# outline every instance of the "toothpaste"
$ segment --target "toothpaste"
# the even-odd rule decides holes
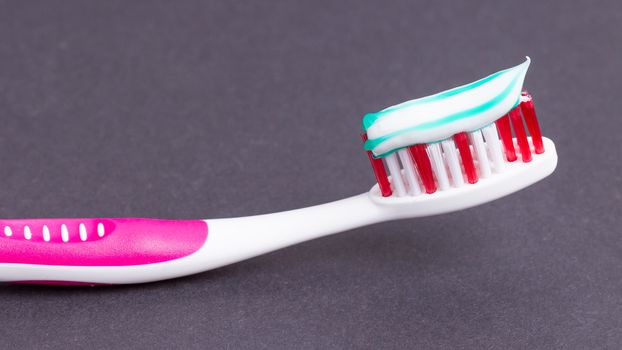
[[[530,63],[531,58],[527,57],[525,62],[519,65],[496,73],[472,83],[441,92],[436,94],[408,101],[385,109],[379,112],[367,114],[363,119],[363,127],[367,133],[368,139],[365,144],[365,149],[371,151],[377,157],[381,157],[408,146],[415,144],[427,143],[441,141],[448,138],[457,133],[465,131],[474,131],[488,125],[504,115],[517,106],[520,100],[524,78]]]

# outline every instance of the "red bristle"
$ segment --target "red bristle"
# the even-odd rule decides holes
[[[381,192],[382,196],[385,197],[391,196],[392,192],[388,179],[384,165],[382,160],[378,158],[374,158],[371,151],[366,151],[371,164],[375,176]],[[364,143],[368,138],[366,133],[362,133],[361,137]]]
[[[507,114],[500,118],[496,121],[496,125],[503,144],[507,160],[510,162],[513,162],[517,160],[516,151],[515,151],[510,123],[509,117]]]
[[[426,193],[430,194],[436,192],[436,186],[433,175],[432,170],[431,163],[428,157],[425,144],[418,144],[409,147],[409,150],[415,162],[418,171],[426,191]]]
[[[472,184],[477,183],[478,177],[471,152],[468,140],[468,136],[466,132],[462,132],[454,135],[453,137],[461,158],[467,178],[468,182]]]
[[[535,154],[540,154],[544,152],[544,148],[541,131],[539,125],[536,115],[532,97],[528,92],[524,91],[522,94],[523,97],[520,104],[520,108],[525,119],[526,124],[532,140],[535,150]]]
[[[521,154],[522,160],[524,162],[529,162],[532,158],[530,149],[520,110],[519,108],[514,108],[509,114],[514,131]]]

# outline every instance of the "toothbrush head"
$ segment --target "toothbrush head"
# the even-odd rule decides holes
[[[393,206],[398,209],[408,203],[404,212],[396,211],[397,217],[414,217],[441,214],[482,204],[507,195],[529,186],[548,176],[555,170],[557,163],[557,154],[553,141],[541,135],[531,97],[525,94],[520,104],[506,115],[498,119],[495,123],[476,131],[459,133],[441,142],[413,145],[382,157],[376,158],[368,151],[377,182],[369,192],[369,196],[375,203],[385,206]],[[523,118],[531,135],[527,136],[523,123]],[[516,137],[512,138],[512,128]],[[388,167],[390,175],[385,174]]]
[[[394,206],[396,218],[424,216],[445,213],[478,205],[504,196],[526,187],[544,178],[553,172],[558,162],[554,142],[542,136],[536,115],[532,96],[526,91],[521,91],[523,81],[530,59],[523,64],[494,74],[478,81],[434,95],[402,103],[379,112],[366,115],[363,122],[365,132],[362,136],[377,182],[369,193],[372,201],[383,206]]]

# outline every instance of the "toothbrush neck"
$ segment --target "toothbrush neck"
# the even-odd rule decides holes
[[[209,228],[209,232],[204,253],[211,256],[209,260],[218,262],[212,268],[239,261],[295,244],[320,237],[387,220],[386,212],[370,200],[368,193],[320,205],[283,212],[253,216],[233,218],[206,220]]]

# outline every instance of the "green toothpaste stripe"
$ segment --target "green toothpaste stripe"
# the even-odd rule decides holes
[[[370,113],[366,114],[363,119],[363,127],[365,131],[379,119],[384,117],[395,111],[414,106],[442,100],[473,89],[482,85],[496,78],[505,73],[510,71],[515,68],[510,68],[495,73],[489,76],[472,83],[459,87],[454,88],[434,95],[424,97],[410,101],[409,101],[390,107],[378,112]]]
[[[370,139],[365,142],[364,148],[367,150],[372,150],[382,143],[394,137],[415,131],[422,131],[441,126],[448,123],[454,122],[461,119],[473,117],[482,113],[490,109],[505,99],[511,92],[515,86],[520,74],[518,74],[513,79],[501,93],[484,103],[475,107],[446,116],[437,120],[424,123],[408,128],[393,132],[375,139]],[[485,79],[492,80],[487,78],[495,76],[494,74],[486,78],[483,79],[475,83],[480,82]],[[377,157],[381,157],[394,151],[392,151]]]

